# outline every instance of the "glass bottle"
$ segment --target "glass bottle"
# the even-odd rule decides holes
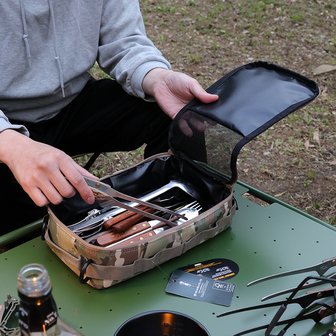
[[[19,323],[21,335],[26,336],[61,336],[82,335],[71,328],[59,319],[55,302],[52,293],[52,287],[48,273],[45,267],[39,264],[28,264],[21,269],[18,276],[17,283],[18,294],[20,299],[19,316]]]

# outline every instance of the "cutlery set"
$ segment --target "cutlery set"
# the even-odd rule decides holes
[[[91,244],[107,248],[116,247],[124,245],[133,245],[147,238],[155,236],[171,228],[182,224],[189,220],[198,216],[203,208],[197,200],[199,193],[192,187],[184,183],[172,180],[167,184],[138,198],[134,198],[129,196],[125,197],[129,202],[114,201],[116,196],[119,199],[124,199],[124,194],[114,191],[116,193],[109,202],[105,200],[101,209],[96,208],[89,211],[83,219],[67,226],[74,233]]]

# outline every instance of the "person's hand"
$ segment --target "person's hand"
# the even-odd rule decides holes
[[[219,100],[217,95],[207,93],[201,86],[197,80],[185,74],[178,72],[159,68],[155,68],[146,75],[143,81],[143,88],[145,93],[154,97],[158,104],[165,113],[172,118],[190,101],[195,98],[204,103],[210,103]]]
[[[73,159],[60,150],[50,146],[33,140],[13,130],[6,130],[0,133],[0,160],[6,164],[12,172],[17,180],[37,206],[44,206],[49,203],[58,204],[65,198],[73,196],[77,190],[85,202],[90,204],[94,203],[94,197],[93,193],[84,180],[83,175],[93,177],[90,173],[73,161]]]

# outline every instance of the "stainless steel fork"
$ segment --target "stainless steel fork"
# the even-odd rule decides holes
[[[94,242],[97,238],[105,233],[111,231],[102,231],[102,225],[101,225],[91,229],[89,230],[81,230],[80,232],[76,232],[76,234],[80,236],[83,239],[90,243]],[[182,206],[175,209],[173,210],[179,213],[183,213],[183,211],[188,210],[197,210],[199,215],[203,208],[201,205],[198,201],[194,201],[190,203]],[[174,222],[177,223],[179,219],[179,218],[172,215],[169,220]],[[186,220],[181,219],[181,222],[185,222]],[[155,222],[159,222],[161,221],[157,221]]]

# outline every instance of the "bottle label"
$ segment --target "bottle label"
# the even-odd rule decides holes
[[[34,309],[27,310],[21,304],[19,311],[19,327],[20,325],[22,335],[27,336],[52,336],[56,334],[57,315],[57,311],[51,311],[48,313]]]

